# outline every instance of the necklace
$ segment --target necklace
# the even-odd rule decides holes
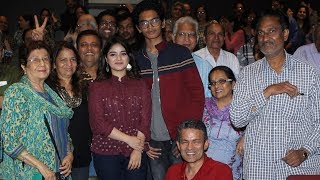
[[[82,98],[80,97],[74,97],[70,96],[66,89],[63,87],[57,87],[58,93],[59,95],[62,99],[63,100],[68,104],[66,105],[72,108],[75,108],[79,106],[81,104],[82,100]]]

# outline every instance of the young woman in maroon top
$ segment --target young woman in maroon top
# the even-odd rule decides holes
[[[106,45],[103,51],[106,61],[106,80],[96,81],[90,84],[88,97],[89,107],[90,124],[93,134],[91,151],[92,149],[94,165],[99,179],[117,179],[126,180],[145,179],[146,175],[146,155],[144,151],[144,143],[150,139],[151,100],[151,96],[146,84],[140,78],[137,67],[132,55],[131,51],[126,44],[117,38],[112,38]]]

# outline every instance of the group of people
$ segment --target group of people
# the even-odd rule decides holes
[[[0,76],[0,105],[1,109],[0,130],[3,162],[0,169],[4,179],[56,179],[61,178],[88,179],[91,161],[99,179],[145,180],[182,179],[285,179],[291,175],[320,175],[320,159],[318,147],[320,137],[320,78],[319,74],[320,38],[320,24],[315,24],[312,33],[312,43],[297,48],[293,55],[288,53],[294,46],[296,41],[290,39],[292,35],[288,18],[273,1],[272,10],[264,12],[259,18],[253,13],[248,13],[247,26],[241,24],[244,5],[235,2],[235,18],[223,17],[218,21],[207,19],[204,5],[198,8],[195,19],[187,15],[189,4],[177,2],[172,7],[170,23],[166,23],[165,13],[161,5],[153,1],[144,0],[132,8],[102,11],[96,18],[82,6],[75,6],[72,0],[67,0],[66,5],[73,7],[75,19],[71,18],[71,27],[66,28],[65,41],[57,42],[54,49],[48,35],[48,15],[41,20],[33,16],[34,25],[22,32],[23,44],[17,51],[22,71],[9,62],[14,58],[1,53]],[[4,52],[9,45],[7,35],[2,33],[0,51]],[[58,26],[60,20],[54,19],[53,24]]]

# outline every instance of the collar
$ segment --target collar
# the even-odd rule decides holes
[[[293,61],[292,58],[293,58],[292,55],[287,53],[285,49],[284,52],[285,50],[285,61],[283,66],[282,71],[287,68],[290,70],[294,68],[294,66],[292,62]],[[264,66],[264,70],[266,68],[268,68],[272,69],[269,64],[267,60],[266,59],[266,57],[264,57],[263,60],[265,60],[262,64]]]
[[[204,154],[204,159],[203,163],[200,168],[199,170],[195,175],[193,179],[197,179],[196,178],[201,172],[204,166],[209,159],[205,153]],[[181,179],[187,179],[185,175],[185,173],[186,167],[188,163],[184,161],[182,166],[181,169],[180,175]]]
[[[163,41],[156,45],[155,46],[156,50],[157,49],[159,53],[159,55],[161,51],[165,49],[168,45],[168,42],[164,40]],[[142,50],[143,55],[146,57],[148,57],[146,49],[146,45]]]

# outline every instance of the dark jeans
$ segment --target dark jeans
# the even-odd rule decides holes
[[[160,148],[161,150],[161,154],[159,157],[159,158],[153,160],[149,158],[149,162],[151,173],[153,180],[164,180],[165,175],[167,170],[172,164],[182,162],[181,158],[176,158],[172,153],[172,151],[175,147],[176,149],[176,142],[171,140],[169,141],[157,141],[151,140],[150,142],[150,146],[154,148]],[[149,180],[151,177],[148,176]]]
[[[88,167],[74,168],[72,168],[72,172],[71,174],[72,180],[88,180],[89,176],[89,165]]]
[[[130,158],[131,157],[126,157],[122,155],[101,155],[93,153],[93,160],[95,169],[99,180],[144,180],[146,179],[147,167],[147,160],[146,153],[142,153],[141,164],[140,168],[139,169],[129,170],[127,168]]]

